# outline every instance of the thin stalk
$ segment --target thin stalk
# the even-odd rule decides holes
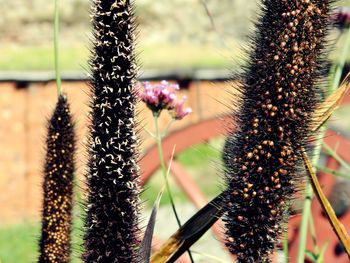
[[[224,38],[221,33],[218,29],[217,27],[214,19],[207,4],[205,0],[199,0],[201,3],[210,21],[212,29],[215,31],[218,36],[220,40],[222,45],[226,48],[228,49],[228,47],[225,42]]]
[[[350,172],[350,165],[345,161],[330,147],[326,144],[323,144],[323,148],[326,150],[329,155],[330,155],[340,164],[349,172]]]
[[[314,245],[314,255],[315,253],[318,257],[319,255],[319,248],[317,242],[317,237],[312,214],[311,215],[309,218],[309,221],[310,231]]]
[[[331,169],[327,167],[321,166],[317,165],[319,166],[316,166],[317,170],[321,171],[325,173],[329,174],[342,178],[349,180],[350,179],[350,175]]]
[[[162,144],[162,133],[160,132],[158,120],[159,119],[157,115],[154,115],[155,134],[155,138],[157,146],[160,162],[162,173],[165,181],[165,185],[171,205],[173,212],[177,222],[179,228],[182,226],[176,208],[174,200],[172,194],[167,176],[167,170],[166,165],[164,159]],[[188,249],[188,253],[192,263],[194,263],[194,261],[191,253]]]
[[[311,185],[308,181],[304,197],[304,202],[302,215],[302,219],[300,227],[299,244],[298,248],[298,252],[297,263],[304,263],[306,244],[306,240],[307,236],[309,219],[311,212],[311,203],[313,195],[313,190]],[[332,83],[327,93],[331,93],[339,87],[342,71],[346,61],[347,55],[349,53],[350,43],[350,30],[347,30],[345,42],[340,55]],[[320,156],[324,135],[326,130],[326,125],[322,126],[316,140],[318,142],[313,152],[312,164],[314,168],[317,164]]]
[[[285,263],[289,263],[289,251],[288,236],[288,232],[286,231],[283,238],[283,251],[285,259]]]
[[[315,228],[313,215],[311,215],[310,218],[310,223],[309,221],[310,227],[310,232],[313,240],[314,246],[314,251],[313,253],[316,257],[316,262],[314,263],[322,263],[324,262],[323,257],[325,249],[327,246],[327,240],[321,248],[320,248],[317,243],[317,237],[316,230]]]
[[[298,252],[297,262],[300,263],[304,263],[306,244],[306,240],[308,229],[309,220],[311,212],[311,205],[313,194],[313,190],[311,185],[308,181],[307,185],[304,198],[304,202],[301,222],[300,227],[299,243]],[[321,130],[317,137],[317,142],[318,142],[313,152],[312,164],[317,164],[320,156],[322,146],[322,142],[326,128],[326,126],[322,126],[320,130]]]
[[[162,144],[161,133],[159,127],[158,121],[158,117],[154,117],[154,122],[156,131],[155,134],[155,138],[157,145],[158,152],[159,156],[162,173],[165,181],[166,190],[167,190],[169,198],[175,217],[179,227],[181,227],[181,222],[178,216],[173,198],[170,188],[169,181],[168,183],[167,176],[167,170],[165,162],[162,148]]]
[[[59,63],[59,4],[59,0],[55,0],[54,20],[54,52],[55,74],[57,91],[58,97],[62,94],[61,79]]]
[[[317,260],[316,263],[324,263],[323,256],[328,246],[329,242],[328,240],[327,240],[322,247],[320,252],[319,255],[320,255]]]

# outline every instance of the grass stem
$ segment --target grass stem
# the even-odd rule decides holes
[[[344,173],[345,172],[340,172],[336,170],[330,169],[330,168],[318,165],[317,167],[316,165],[317,170],[329,174],[342,178],[349,180],[350,178],[350,174]]]
[[[288,235],[287,231],[286,231],[283,237],[283,250],[285,261],[285,263],[289,263],[289,248],[288,239]]]
[[[165,185],[171,205],[173,212],[177,222],[179,228],[182,226],[176,208],[175,204],[170,187],[167,175],[168,174],[164,158],[162,146],[162,139],[163,135],[160,130],[159,128],[159,124],[158,120],[159,120],[158,116],[154,116],[155,134],[155,138],[157,146],[160,162],[162,173],[165,181]],[[194,263],[194,261],[191,253],[188,249],[188,253],[192,263]]]
[[[323,144],[323,148],[326,150],[327,154],[329,154],[331,156],[344,168],[350,173],[350,164],[349,164],[345,161],[337,154],[335,150],[334,150],[329,146],[327,144]]]
[[[61,77],[60,73],[59,60],[59,0],[55,0],[54,20],[54,52],[55,74],[57,90],[58,97],[62,94]]]
[[[302,216],[300,227],[299,242],[297,262],[300,263],[304,263],[305,254],[306,248],[306,241],[308,230],[309,219],[311,214],[311,205],[313,194],[313,190],[311,185],[308,181],[304,197],[304,200]],[[318,142],[313,152],[312,164],[317,164],[319,159],[319,157],[321,152],[322,142],[326,128],[327,127],[323,126],[320,132],[317,137],[317,142]]]

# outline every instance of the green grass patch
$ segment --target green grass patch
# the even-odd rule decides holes
[[[37,262],[38,254],[38,245],[40,237],[40,223],[36,222],[27,222],[25,223],[0,227],[0,263],[17,263],[21,262],[25,263],[30,262]],[[80,257],[81,253],[82,235],[81,231],[82,227],[82,221],[78,212],[75,212],[72,236],[72,252],[71,263],[81,263]]]
[[[3,263],[32,262],[35,262],[37,258],[37,244],[39,229],[39,225],[36,223],[28,223],[24,224],[2,227],[0,229],[0,262]]]
[[[208,46],[184,44],[176,45],[165,44],[157,46],[140,46],[138,50],[140,63],[144,69],[154,68],[171,69],[206,68],[226,68],[231,64],[230,56],[227,56],[218,49]],[[49,46],[0,46],[0,70],[5,71],[29,71],[54,70],[54,58],[53,47]],[[76,44],[78,45],[64,46],[60,47],[60,62],[61,70],[65,71],[74,70],[83,70],[87,68],[87,62],[89,55],[89,51],[87,46]]]
[[[235,67],[234,59],[237,58],[236,62],[241,60],[238,58],[242,55],[239,48],[233,48],[230,50],[210,45],[185,43],[176,44],[163,43],[155,45],[138,45],[137,53],[139,63],[142,69],[161,69],[165,70],[178,69],[186,70],[187,69],[225,69]],[[49,45],[37,46],[0,46],[0,71],[37,71],[54,70],[54,56],[53,47]],[[60,66],[62,71],[83,71],[87,68],[90,51],[88,49],[89,44],[76,43],[71,45],[64,44],[60,48]],[[336,58],[334,51],[331,55],[332,60]]]
[[[201,45],[179,44],[170,45],[169,43],[157,46],[145,46],[147,47],[140,46],[138,51],[141,64],[145,68],[179,69],[204,68],[227,68],[231,63],[232,54],[224,54],[222,50],[211,46]]]
[[[52,70],[54,69],[54,55],[52,47],[31,47],[33,46],[19,47],[14,46],[12,47],[0,47],[0,70],[4,71],[8,71],[13,70],[17,71]],[[82,70],[87,64],[86,62],[88,54],[87,49],[81,46],[72,46],[70,47],[62,47],[60,53],[60,65],[62,70]]]
[[[221,150],[223,146],[224,141],[223,137],[218,139],[213,139],[208,142],[204,144],[199,144],[195,145],[184,151],[177,156],[177,160],[187,168],[198,168],[203,167],[203,164],[208,164],[214,160],[219,160],[221,157]]]

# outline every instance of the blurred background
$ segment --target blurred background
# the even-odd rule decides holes
[[[168,1],[136,0],[136,11],[138,27],[137,47],[141,80],[158,81],[164,79],[181,84],[180,94],[189,96],[187,104],[194,110],[192,114],[171,126],[171,134],[182,132],[181,147],[176,155],[176,162],[181,168],[178,176],[171,180],[173,192],[183,221],[190,217],[199,206],[219,192],[222,187],[221,174],[221,150],[225,139],[221,135],[226,127],[217,127],[215,120],[228,113],[235,80],[230,79],[231,72],[238,70],[245,56],[243,50],[247,45],[248,37],[259,10],[256,0],[174,0]],[[41,188],[46,123],[56,102],[56,89],[54,79],[53,24],[53,1],[37,0],[0,0],[1,13],[0,20],[0,138],[0,243],[0,263],[33,262],[37,255],[36,245],[40,230]],[[91,34],[89,11],[90,0],[60,0],[60,63],[63,80],[63,90],[68,94],[76,121],[78,137],[77,182],[83,188],[85,166],[85,147],[87,131],[88,104],[87,67]],[[150,175],[141,198],[145,201],[145,219],[163,183],[160,173],[152,168],[143,168]],[[176,223],[169,224],[168,198],[165,194],[156,228],[160,229],[156,235],[164,239],[176,229]],[[229,258],[214,237],[208,234],[195,249],[220,258],[229,262]],[[332,128],[345,135],[350,134],[350,106],[342,106],[331,121]],[[141,105],[139,118],[149,131],[153,129],[150,112]],[[81,222],[77,219],[74,237],[75,246],[73,262],[78,262]],[[336,40],[336,47],[329,57],[330,62],[337,60],[337,48],[343,44],[339,31],[333,30],[330,38]],[[153,142],[145,132],[141,131],[142,142],[142,155],[152,150]],[[188,192],[197,193],[192,187],[194,182],[203,194],[188,195],[181,185],[190,186]],[[194,128],[199,124],[212,125],[200,136]],[[160,123],[164,129],[171,118],[164,113]],[[199,254],[199,262],[215,262],[215,260]],[[74,213],[78,219],[81,215],[81,210],[78,205]],[[344,6],[350,5],[350,0],[344,0],[339,3]]]
[[[216,28],[225,39],[221,38],[215,30],[200,0],[179,0],[166,2],[160,1],[142,0],[136,2],[136,11],[139,27],[138,49],[140,53],[139,59],[143,68],[164,68],[168,69],[181,68],[225,68],[232,63],[230,58],[236,55],[237,49],[233,47],[244,42],[251,20],[256,9],[256,1],[224,0],[218,5],[216,1],[206,1],[211,14],[215,22]],[[1,44],[1,54],[0,69],[5,70],[48,70],[53,69],[52,28],[53,5],[43,0],[25,1],[21,0],[7,1],[1,0],[1,8],[6,11],[0,20]],[[86,67],[90,34],[89,1],[83,0],[62,0],[60,44],[61,48],[61,65],[64,70],[80,71]],[[227,44],[226,49],[222,40]]]

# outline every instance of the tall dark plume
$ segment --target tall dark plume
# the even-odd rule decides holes
[[[120,262],[127,263],[136,261],[136,249],[139,243],[138,213],[139,201],[137,154],[136,145],[138,141],[135,129],[135,111],[136,95],[133,89],[136,71],[133,42],[134,36],[134,20],[132,3],[128,0],[94,0],[92,12],[93,18],[93,32],[94,36],[92,56],[90,62],[92,73],[91,88],[92,92],[91,109],[91,120],[89,150],[89,170],[87,175],[88,197],[86,206],[87,214],[85,225],[84,248],[83,258],[84,262]]]
[[[225,177],[229,190],[228,201],[229,211],[225,217],[227,245],[231,252],[237,255],[239,262],[269,262],[269,256],[273,251],[288,219],[288,206],[295,193],[302,184],[300,146],[307,146],[311,136],[310,125],[311,116],[320,101],[321,93],[318,88],[322,74],[324,44],[329,21],[331,0],[264,0],[262,4],[262,14],[257,24],[257,28],[251,42],[253,49],[249,56],[247,65],[241,77],[241,96],[238,103],[241,107],[233,114],[237,129],[229,135],[224,151],[224,158],[226,166]]]
[[[48,131],[46,143],[46,156],[44,172],[43,192],[44,194],[42,218],[42,229],[40,243],[40,256],[38,262],[43,263],[68,263],[70,258],[71,246],[72,203],[73,195],[73,174],[75,169],[74,165],[75,139],[74,127],[66,96],[61,95],[58,100],[55,110],[48,124]]]

